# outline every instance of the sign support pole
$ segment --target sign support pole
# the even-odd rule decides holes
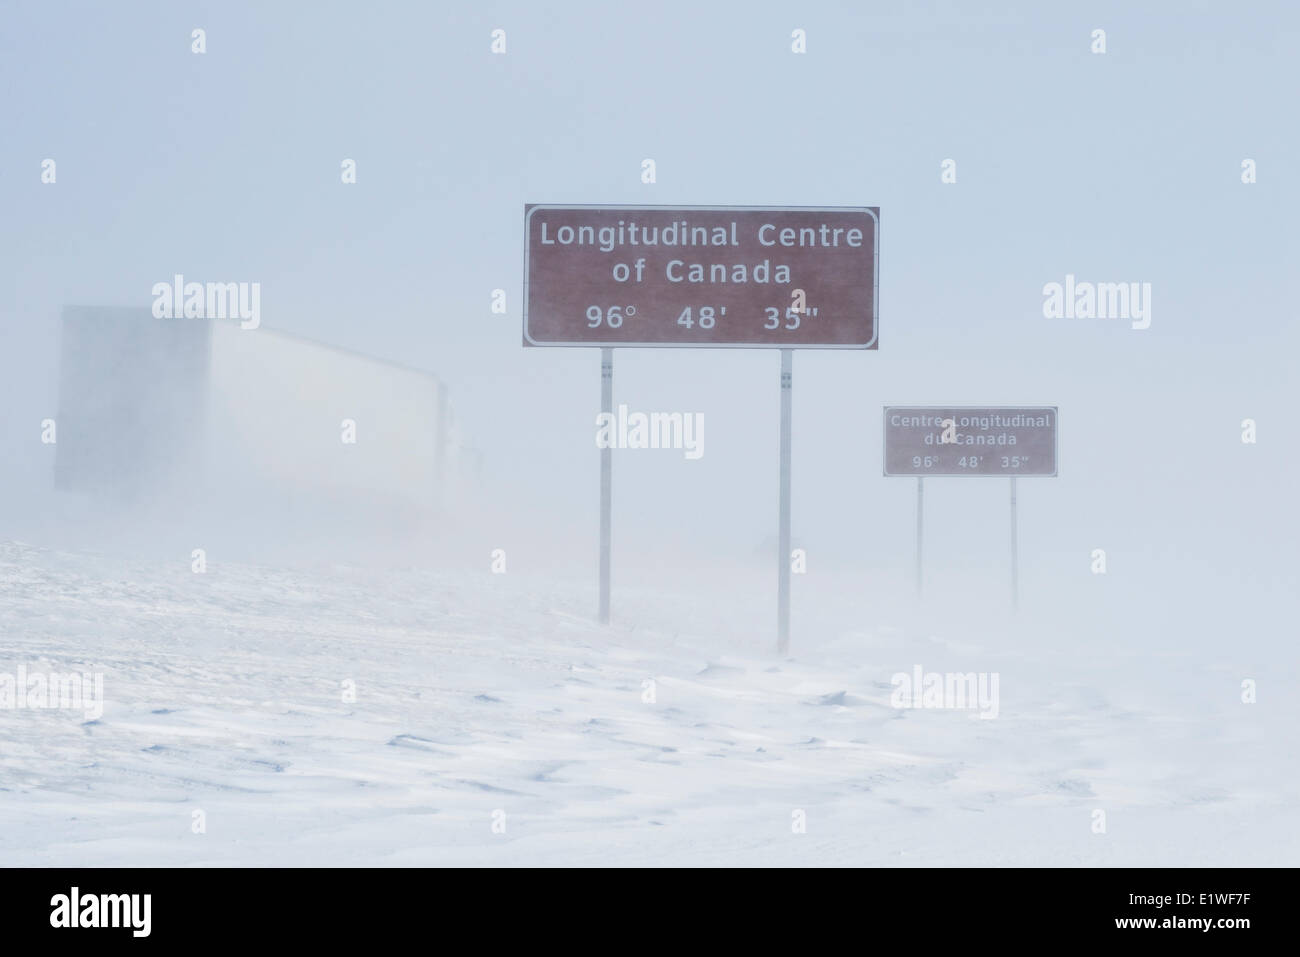
[[[607,626],[610,622],[611,523],[612,487],[612,444],[607,442],[600,452],[600,533],[599,560],[599,622]],[[601,409],[606,417],[603,421],[609,422],[613,412],[612,385],[613,363],[613,348],[602,347],[600,372],[601,386]]]
[[[1011,476],[1010,481],[1011,553],[1011,576],[1012,604],[1013,610],[1018,610],[1018,545],[1017,522],[1017,499],[1016,476]]]
[[[791,550],[790,525],[791,443],[792,397],[792,349],[781,349],[780,396],[780,463],[779,468],[780,484],[779,507],[778,556],[778,655],[786,655],[789,646]]]
[[[923,550],[923,476],[917,476],[917,511],[916,534],[916,590],[918,598],[922,597],[923,589],[923,566],[922,562]]]

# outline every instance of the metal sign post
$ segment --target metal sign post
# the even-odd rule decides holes
[[[602,422],[612,419],[612,351],[615,347],[764,348],[781,350],[780,503],[777,647],[784,655],[789,644],[791,554],[790,549],[791,373],[794,348],[876,350],[879,252],[879,207],[616,206],[525,204],[523,345],[527,347],[600,347]],[[612,447],[601,448],[601,498],[599,576],[599,620],[610,621]]]
[[[1018,610],[1018,545],[1017,522],[1017,498],[1016,477],[1012,476],[1010,480],[1010,504],[1011,564],[1011,581],[1012,603],[1013,610]]]
[[[780,431],[778,557],[778,654],[786,655],[789,643],[790,616],[791,538],[790,534],[791,476],[792,368],[793,349],[782,349],[780,379]]]
[[[917,509],[916,532],[916,568],[915,572],[916,584],[916,592],[919,599],[923,593],[923,566],[922,562],[923,548],[923,476],[917,476]]]
[[[599,567],[599,620],[601,624],[610,624],[610,585],[612,529],[612,448],[609,442],[600,451],[600,526]],[[613,413],[612,382],[613,348],[602,348],[600,373],[601,383],[601,412],[607,416]]]
[[[923,593],[923,477],[930,476],[1010,477],[1011,594],[1012,608],[1018,610],[1018,565],[1017,478],[1022,477],[1056,477],[1058,454],[1058,409],[1054,407],[884,407],[884,476],[917,476],[916,585],[918,597]]]

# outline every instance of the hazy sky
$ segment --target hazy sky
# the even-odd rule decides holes
[[[1172,607],[1213,590],[1226,602],[1290,602],[1297,530],[1293,404],[1296,389],[1297,13],[1293,3],[552,3],[7,3],[0,14],[0,402],[1,518],[20,516],[49,477],[38,428],[58,396],[58,313],[68,303],[148,306],[152,284],[172,276],[261,282],[263,325],[428,369],[447,381],[467,438],[484,452],[490,493],[505,511],[540,510],[583,542],[594,539],[597,461],[591,430],[599,396],[596,350],[521,348],[520,299],[524,203],[873,205],[881,208],[879,352],[797,353],[794,365],[794,536],[838,561],[911,562],[914,482],[881,477],[879,412],[884,404],[1047,404],[1061,407],[1061,477],[1020,483],[1026,576],[1046,587],[1086,574],[1088,550],[1105,546],[1126,574],[1162,583],[1149,608]],[[625,350],[616,353],[615,399],[638,408],[705,412],[706,456],[695,462],[669,451],[615,456],[617,545],[629,551],[675,537],[698,556],[747,555],[775,530],[778,355],[768,352]],[[1006,563],[1006,482],[952,479],[926,487],[934,562]],[[1044,319],[1042,287],[1071,273],[1081,280],[1151,282],[1152,326],[1143,332],[1117,321]],[[489,313],[490,291],[508,290],[508,315]],[[1244,417],[1259,421],[1259,444],[1239,442]],[[356,159],[358,183],[340,184],[342,159]],[[494,28],[507,31],[507,55],[489,53]],[[190,52],[192,28],[207,30],[207,53]],[[43,159],[57,160],[57,184],[40,183]],[[1257,161],[1258,183],[1241,183],[1242,159]],[[657,183],[640,182],[642,159],[657,161]],[[807,31],[807,54],[790,52],[793,29]],[[940,183],[940,163],[956,160],[957,183]],[[1089,52],[1095,28],[1106,30],[1106,54]]]

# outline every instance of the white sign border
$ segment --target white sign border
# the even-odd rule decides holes
[[[928,477],[956,477],[994,479],[1017,478],[1044,478],[1059,477],[1060,466],[1059,447],[1059,435],[1060,415],[1058,406],[1048,405],[1013,406],[983,405],[945,405],[941,404],[913,405],[883,405],[882,416],[882,465],[883,477],[923,478]],[[1054,468],[1052,473],[1024,473],[1008,472],[989,474],[968,471],[948,472],[888,472],[887,439],[889,429],[887,420],[890,410],[916,410],[997,410],[1022,412],[1049,409],[1053,411],[1055,418],[1053,430],[1053,462]]]
[[[880,319],[878,311],[879,285],[879,217],[872,207],[843,206],[839,207],[811,206],[699,206],[595,204],[535,204],[526,212],[524,240],[523,303],[523,335],[527,345],[534,347],[643,348],[734,349],[816,349],[865,350],[878,349]],[[873,282],[871,312],[872,322],[872,339],[864,344],[833,344],[825,345],[802,343],[783,345],[779,343],[718,343],[591,341],[537,341],[530,336],[528,324],[529,252],[532,214],[542,209],[555,210],[644,210],[648,211],[695,210],[714,212],[745,211],[832,212],[866,212],[874,222],[873,252]]]

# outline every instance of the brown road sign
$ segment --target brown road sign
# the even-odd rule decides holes
[[[1055,476],[1057,472],[1057,431],[1058,411],[1057,407],[885,407],[884,412],[884,475],[889,476]]]
[[[874,207],[700,207],[527,205],[523,341],[526,346],[594,346],[813,348],[877,348],[879,209]]]

